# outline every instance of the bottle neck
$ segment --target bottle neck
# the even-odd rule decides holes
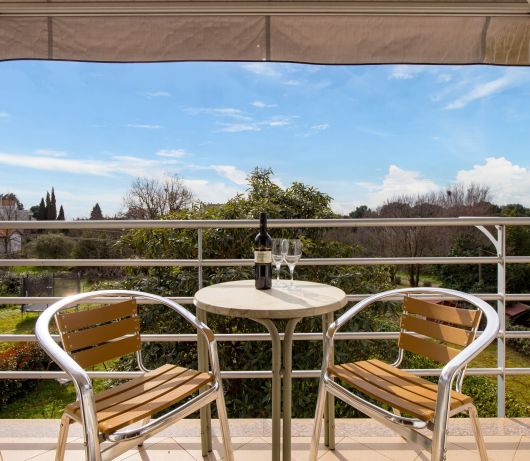
[[[265,213],[261,213],[260,216],[260,233],[265,234],[263,233],[267,233],[267,217]]]

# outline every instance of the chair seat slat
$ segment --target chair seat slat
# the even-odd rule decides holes
[[[398,369],[378,360],[369,360],[330,367],[327,371],[350,384],[359,391],[377,400],[425,421],[433,420],[435,412],[437,393],[437,386],[424,379]],[[451,410],[455,410],[472,402],[472,398],[452,390],[450,404]]]
[[[342,366],[333,366],[327,369],[329,373],[336,376],[351,385],[358,390],[375,399],[407,413],[412,414],[421,419],[427,421],[431,419],[434,415],[434,411],[428,409],[402,399],[394,394],[382,389],[371,383],[366,381]]]
[[[152,387],[145,392],[141,393],[136,392],[129,398],[116,401],[113,405],[109,405],[105,408],[97,412],[98,416],[98,421],[101,422],[120,414],[126,414],[133,410],[137,407],[150,401],[159,398],[172,390],[181,386],[195,377],[199,373],[194,370],[185,369],[184,372],[176,376],[172,376],[170,379],[163,382],[154,382],[155,386]]]
[[[212,376],[206,373],[195,372],[194,376],[180,385],[167,392],[157,396],[155,399],[145,402],[126,412],[117,412],[115,416],[109,418],[99,423],[99,428],[102,433],[110,433],[136,422],[151,416],[165,409],[182,400],[198,390],[206,384],[213,380]],[[124,406],[121,403],[119,407]]]
[[[422,395],[421,388],[410,383],[404,387],[397,385],[393,381],[388,381],[383,373],[371,373],[356,363],[342,364],[341,366],[364,380],[369,382],[384,391],[412,404],[434,412],[435,408],[435,402],[430,395]]]
[[[165,364],[158,368],[150,371],[145,374],[144,375],[130,380],[96,394],[95,398],[96,404],[101,403],[117,395],[120,395],[128,391],[144,384],[151,380],[176,368],[176,366],[171,364]],[[68,405],[66,408],[68,412],[74,414],[80,412],[79,400]]]
[[[374,359],[361,362],[355,362],[364,368],[364,364],[368,364],[390,375],[388,378],[390,380],[395,379],[391,376],[402,379],[405,382],[418,386],[418,388],[422,388],[425,392],[429,392],[433,395],[435,400],[438,393],[438,385],[412,373],[402,370],[380,360]],[[462,405],[471,402],[471,397],[456,391],[451,391],[451,399],[455,401],[454,404],[458,406],[457,401]],[[374,373],[378,373],[378,370],[374,370]],[[454,409],[452,405],[450,409]]]

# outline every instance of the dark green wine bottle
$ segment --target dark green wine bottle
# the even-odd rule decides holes
[[[254,260],[255,264],[254,268],[255,276],[255,285],[256,289],[270,289],[272,285],[272,239],[267,230],[267,215],[263,211],[260,215],[260,231],[256,236],[254,242]]]

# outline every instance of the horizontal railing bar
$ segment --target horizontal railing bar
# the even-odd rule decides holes
[[[34,297],[24,296],[17,297],[10,296],[6,297],[0,297],[0,305],[5,304],[51,304],[63,298],[60,297]],[[522,294],[510,294],[506,295],[506,301],[513,301],[530,300],[530,293],[524,293]],[[498,294],[480,294],[474,293],[475,296],[487,301],[491,301],[502,300],[502,296]],[[101,297],[90,300],[95,303],[118,302],[125,299],[120,297]],[[193,297],[166,297],[181,304],[193,304]],[[351,294],[346,296],[347,300],[351,302],[359,301],[369,296],[369,294]],[[156,302],[151,300],[138,300],[139,304],[156,304]],[[397,297],[388,297],[386,301],[398,301],[403,298]],[[448,296],[437,296],[436,299],[456,299],[456,298]],[[417,295],[418,297],[433,298],[433,296],[423,295]]]
[[[200,261],[196,259],[132,259],[0,259],[0,266],[9,267],[26,266],[41,267],[45,266],[50,267],[184,267],[229,267],[233,266],[244,267],[252,267],[255,262],[251,259],[204,259]],[[301,266],[328,266],[411,265],[415,264],[422,265],[450,264],[454,265],[463,264],[497,264],[502,262],[502,258],[493,256],[484,256],[482,257],[385,257],[363,258],[303,258],[296,265]],[[530,263],[530,256],[505,256],[505,262],[511,264]]]
[[[388,340],[397,339],[400,333],[398,332],[339,332],[335,334],[335,339],[340,340]],[[164,342],[196,342],[197,338],[196,334],[188,333],[190,334],[141,334],[141,341],[145,343]],[[216,340],[220,342],[230,342],[271,341],[269,333],[235,333],[233,334],[215,334]],[[36,336],[33,334],[0,334],[0,342],[36,342]],[[293,340],[302,341],[322,341],[324,335],[320,333],[294,333]],[[530,339],[530,330],[528,331],[505,331],[505,339]],[[60,338],[59,335],[52,335],[52,338],[59,342]],[[284,333],[279,333],[281,340],[284,340]]]
[[[0,371],[0,379],[68,379],[67,373],[56,371]],[[486,376],[496,376],[504,374],[510,376],[523,375],[530,375],[530,368],[506,368],[504,373],[501,368],[468,368],[465,375]],[[272,372],[268,370],[250,371],[222,371],[221,374],[224,379],[268,379],[272,378]],[[92,371],[87,371],[88,375],[93,379],[128,379],[137,377],[143,375],[140,371],[132,372]],[[321,370],[293,370],[293,378],[319,378]],[[407,371],[419,376],[438,376],[442,369],[404,369]]]
[[[410,227],[453,226],[524,225],[530,225],[530,217],[459,217],[457,218],[383,218],[377,219],[373,218],[367,219],[268,219],[268,228],[338,228],[375,227]],[[155,229],[163,228],[178,229],[252,228],[259,228],[259,220],[99,220],[78,220],[76,221],[0,221],[0,229],[101,229],[144,229],[148,228]]]

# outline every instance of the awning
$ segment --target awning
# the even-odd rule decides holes
[[[344,1],[273,1],[253,0],[249,1],[199,0],[186,1],[126,0],[73,1],[45,0],[0,0],[0,60],[21,59],[44,59],[119,62],[194,61],[270,61],[336,64],[412,63],[530,65],[530,0],[458,1]]]

